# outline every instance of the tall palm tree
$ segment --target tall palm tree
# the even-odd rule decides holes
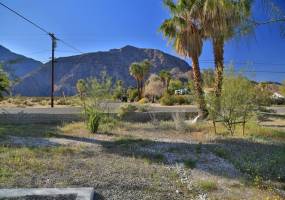
[[[142,77],[141,84],[140,88],[141,86],[141,96],[144,94],[142,94],[144,91],[144,82],[146,77],[149,73],[152,66],[151,62],[147,61],[149,60],[145,60],[140,63],[140,64],[142,72]]]
[[[143,76],[142,74],[141,65],[138,63],[132,63],[129,69],[130,75],[132,76],[136,79],[137,85],[138,98],[140,99],[141,97],[141,80]]]
[[[250,7],[253,0],[195,0],[195,6],[192,7],[192,12],[199,13],[200,23],[205,35],[212,39],[212,43],[214,55],[215,63],[215,93],[216,97],[220,97],[222,88],[224,65],[224,46],[226,41],[234,36],[236,32],[237,27],[243,23],[250,15]]]
[[[170,80],[171,80],[171,73],[169,71],[163,70],[161,72],[160,70],[159,76],[164,85],[164,86],[166,90],[164,91],[168,92]]]
[[[168,7],[171,13],[171,18],[164,21],[160,28],[161,32],[169,39],[169,41],[173,43],[173,46],[177,53],[183,56],[187,57],[192,58],[193,75],[194,81],[194,85],[199,106],[202,116],[206,117],[208,114],[205,101],[204,94],[202,87],[202,82],[199,64],[199,56],[201,55],[203,44],[203,34],[197,17],[197,13],[191,11],[193,6],[195,6],[195,0],[180,0],[176,3],[172,0],[164,0],[164,4]]]
[[[130,75],[134,77],[136,79],[137,83],[138,98],[141,99],[143,94],[144,82],[145,78],[148,74],[152,66],[152,65],[148,60],[144,60],[144,61],[138,63],[136,62],[131,64],[130,68],[129,69]]]

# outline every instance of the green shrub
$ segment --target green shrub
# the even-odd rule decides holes
[[[142,105],[137,107],[139,112],[148,112],[149,110],[149,106],[147,105]]]
[[[183,87],[183,83],[179,80],[172,80],[174,79],[170,80],[169,85],[169,90],[171,94],[174,94],[175,90],[181,89]]]
[[[215,95],[208,95],[208,105],[209,117],[214,121],[221,121],[230,134],[234,135],[238,123],[239,124],[246,123],[254,114],[254,110],[256,110],[255,95],[254,86],[250,80],[243,76],[239,74],[239,75],[234,74],[232,71],[229,75],[225,76],[223,83],[222,94],[218,99]]]
[[[171,106],[175,104],[175,99],[173,98],[174,97],[168,94],[164,94],[164,95],[160,100],[160,104],[163,105]]]
[[[137,98],[138,97],[138,93],[137,89],[128,89],[127,91],[128,97],[130,101],[130,102],[134,102]]]
[[[102,114],[95,109],[93,108],[88,108],[86,109],[87,119],[87,127],[91,133],[96,133],[98,130],[100,122],[102,115]]]
[[[224,149],[221,147],[215,147],[213,150],[214,153],[218,156],[222,158],[227,159],[229,158],[229,152]]]
[[[166,105],[169,106],[177,104],[180,105],[190,104],[192,103],[192,99],[190,95],[171,95],[167,93],[165,93],[160,100],[160,104],[162,105]]]
[[[191,169],[195,168],[196,166],[197,161],[192,159],[187,159],[189,160],[185,160],[184,163],[185,167]]]
[[[180,104],[178,105],[182,105],[185,104],[186,100],[185,100],[184,96],[177,95],[179,96],[174,96],[175,103]]]

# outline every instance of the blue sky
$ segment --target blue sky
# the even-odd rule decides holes
[[[0,0],[5,4],[18,11],[28,18],[39,24],[50,32],[54,32],[58,37],[63,39],[84,52],[102,51],[122,47],[126,45],[133,45],[139,47],[156,48],[171,54],[176,55],[172,48],[158,31],[158,29],[163,20],[169,17],[169,12],[163,5],[161,0],[78,0]],[[227,42],[225,49],[225,60],[228,62],[232,61],[239,68],[246,68],[252,70],[258,70],[285,71],[285,39],[280,36],[278,25],[257,27],[255,33],[245,38],[234,39]],[[50,40],[48,36],[9,11],[0,6],[0,24],[1,28],[0,37],[0,44],[8,48],[13,51],[44,62],[48,61],[50,56]],[[202,68],[212,67],[212,48],[210,42],[205,42],[203,53],[200,59]],[[285,74],[257,73],[251,77],[260,80],[267,80],[278,81],[285,80]],[[56,54],[57,57],[73,55],[78,53],[60,43],[59,42]],[[254,12],[254,16],[258,19],[264,19],[264,10],[256,3],[253,8]],[[285,4],[284,0],[277,0],[282,7],[285,11]],[[256,0],[257,3],[262,0]]]

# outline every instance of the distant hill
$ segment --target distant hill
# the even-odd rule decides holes
[[[0,45],[0,62],[3,66],[3,69],[10,74],[10,78],[21,77],[25,76],[26,75],[32,71],[38,68],[43,65],[40,61],[37,61],[33,59],[17,54]]]
[[[85,79],[91,77],[98,77],[102,70],[106,70],[108,74],[112,77],[114,81],[119,79],[124,81],[126,86],[135,85],[135,81],[129,74],[129,66],[134,62],[138,62],[147,59],[152,62],[154,66],[151,70],[151,73],[156,73],[164,69],[166,70],[170,70],[174,68],[178,69],[183,72],[191,70],[191,66],[186,62],[181,59],[158,50],[152,49],[139,48],[131,46],[126,46],[120,49],[113,49],[109,51],[103,52],[88,53],[74,56],[60,58],[56,59],[55,78],[55,94],[60,96],[64,92],[65,95],[74,95],[76,92],[76,83],[78,79]],[[51,64],[50,62],[43,65],[39,68],[24,76],[21,82],[14,87],[13,94],[19,94],[25,96],[46,96],[50,95],[51,69]]]

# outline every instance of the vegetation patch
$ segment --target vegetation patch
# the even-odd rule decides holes
[[[198,187],[205,192],[211,192],[218,189],[217,183],[213,181],[209,180],[203,180],[198,182]]]
[[[218,156],[225,159],[229,159],[230,156],[228,151],[225,149],[221,147],[216,147],[213,149],[213,153],[214,153]]]
[[[192,159],[188,159],[184,161],[184,165],[186,168],[193,169],[196,167],[197,161]]]

